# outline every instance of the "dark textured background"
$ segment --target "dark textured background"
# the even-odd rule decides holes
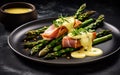
[[[53,66],[45,65],[31,61],[27,60],[16,54],[11,50],[7,43],[7,38],[12,30],[10,31],[9,31],[5,29],[3,24],[0,24],[0,75],[65,75],[63,74],[70,75],[120,75],[120,51],[119,51],[111,56],[99,61],[87,64],[80,65],[76,66]],[[0,6],[11,1],[22,1],[29,2],[35,5],[37,9],[38,14],[39,12],[38,18],[41,18],[39,19],[50,17],[57,16],[62,13],[63,14],[68,15],[72,15],[79,7],[82,3],[87,3],[87,9],[94,10],[95,10],[101,14],[104,14],[105,16],[105,21],[113,25],[119,29],[120,31],[120,7],[119,9],[120,2],[119,4],[118,0],[0,0]]]

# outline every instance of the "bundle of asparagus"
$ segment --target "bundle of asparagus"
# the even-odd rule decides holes
[[[31,56],[32,55],[36,53],[38,53],[38,56],[43,57],[46,59],[57,58],[55,57],[60,57],[65,54],[67,53],[67,54],[77,49],[75,48],[62,48],[62,44],[61,44],[62,39],[66,34],[63,35],[55,39],[51,40],[48,40],[42,39],[32,42],[34,41],[30,42],[26,42],[25,41],[24,46],[30,49]],[[101,24],[104,19],[104,15],[103,14],[101,15],[96,19],[89,17],[95,13],[95,11],[85,11],[84,13],[85,7],[86,9],[86,4],[82,4],[75,14],[74,17],[74,18],[79,20],[82,21],[82,24],[78,27],[76,29],[82,28],[88,31],[95,31]],[[112,38],[112,35],[110,31],[108,30],[105,30],[98,32],[96,36],[96,39],[93,40],[93,45],[95,45],[110,39]],[[34,30],[31,30],[26,33],[26,38],[24,39],[32,39],[38,36],[40,36],[40,34],[44,32],[48,27],[45,26],[38,29]]]

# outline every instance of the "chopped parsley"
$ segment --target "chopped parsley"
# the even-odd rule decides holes
[[[64,23],[62,21],[58,21],[54,20],[53,23],[55,26],[56,27],[58,27]]]
[[[71,32],[74,36],[79,35],[84,32],[85,34],[87,31],[85,29],[81,28],[77,29],[73,29],[73,31]]]
[[[67,17],[63,17],[61,14],[59,17],[59,19],[53,21],[53,25],[54,23],[55,27],[58,27],[62,25],[65,21],[68,22],[70,22],[65,18]]]

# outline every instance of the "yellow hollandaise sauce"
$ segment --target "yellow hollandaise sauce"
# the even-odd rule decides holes
[[[103,51],[101,49],[92,47],[91,50],[87,50],[83,48],[82,48],[79,50],[72,52],[71,55],[73,58],[85,58],[87,56],[98,56],[103,54]]]
[[[70,32],[75,28],[73,27],[75,22],[75,18],[73,17],[67,17],[66,20],[68,20],[64,22],[63,25],[64,26],[68,29],[68,32]]]
[[[92,46],[92,42],[93,34],[89,32],[86,33],[82,33],[81,35],[73,36],[70,34],[68,36],[74,39],[79,39],[82,46],[82,48],[80,48],[80,50],[75,51],[71,53],[71,56],[74,58],[85,58],[87,56],[98,56],[104,53],[103,52],[101,49],[97,48],[93,48]]]
[[[32,9],[28,8],[10,8],[3,10],[8,13],[15,14],[21,14],[26,13],[32,11]]]

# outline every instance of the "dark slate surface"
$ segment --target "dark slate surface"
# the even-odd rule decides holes
[[[9,31],[5,29],[3,24],[0,24],[0,75],[120,75],[120,55],[120,51],[119,51],[111,56],[102,60],[95,62],[81,65],[73,66],[59,66],[55,65],[49,66],[51,65],[46,65],[31,61],[27,60],[16,54],[11,50],[7,43],[7,38],[11,32],[13,30]],[[19,1],[23,1],[32,3],[36,6],[38,13],[39,13],[38,18],[42,19],[43,18],[52,17],[60,15],[61,13],[65,15],[72,15],[79,7],[82,3],[87,3],[87,9],[90,9],[95,10],[100,13],[103,14],[105,14],[105,21],[113,25],[119,29],[120,29],[120,12],[119,7],[120,3],[116,0],[118,2],[116,2],[112,0],[74,0],[53,0],[16,0]],[[0,6],[4,4],[4,3],[8,3],[10,1],[4,0],[0,0]],[[15,0],[10,0],[13,1],[17,1]]]

